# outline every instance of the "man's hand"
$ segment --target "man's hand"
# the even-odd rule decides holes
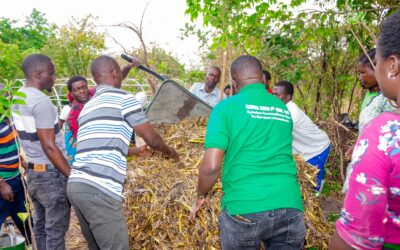
[[[145,158],[151,155],[151,152],[147,149],[147,145],[144,145],[140,147],[136,147],[134,146],[129,148],[128,153],[128,155],[137,155],[139,157]]]
[[[126,78],[129,72],[132,68],[135,68],[141,65],[141,63],[136,57],[132,57],[133,61],[134,62],[131,62],[124,66],[121,71],[123,78],[124,79]]]
[[[135,68],[141,65],[141,63],[139,59],[135,57],[131,58],[133,59],[133,62],[126,64],[131,68]]]
[[[191,210],[189,218],[191,221],[195,221],[197,213],[203,205],[204,204],[206,204],[207,207],[211,208],[210,197],[211,196],[207,195],[206,198],[202,197],[198,197],[194,202]]]
[[[169,147],[169,154],[166,156],[173,159],[178,162],[179,162],[179,156],[175,149],[171,147]]]
[[[1,179],[0,182],[0,187],[1,197],[6,200],[10,202],[14,201],[14,195],[11,186],[3,179]]]
[[[179,161],[179,157],[176,151],[171,147],[167,146],[160,136],[154,129],[149,122],[147,122],[140,125],[134,127],[135,132],[138,136],[143,138],[143,139],[146,143],[148,145],[153,149],[161,152],[167,157],[169,157],[178,161]]]

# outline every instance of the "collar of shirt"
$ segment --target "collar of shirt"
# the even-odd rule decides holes
[[[250,91],[255,91],[253,90],[260,91],[263,89],[266,91],[267,91],[264,84],[260,83],[251,83],[253,84],[249,84],[242,88],[239,92],[239,94],[244,93]]]
[[[212,95],[217,96],[218,94],[218,90],[216,86],[214,88],[212,92],[208,93],[205,91],[205,84],[204,82],[203,86],[198,90],[204,93],[206,95]]]

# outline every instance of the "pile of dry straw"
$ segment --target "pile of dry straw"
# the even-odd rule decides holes
[[[217,217],[220,212],[220,201],[222,193],[220,182],[214,187],[211,201],[212,209],[203,208],[199,213],[196,222],[189,221],[188,217],[196,191],[198,167],[204,151],[202,142],[205,132],[205,119],[200,119],[189,121],[184,121],[177,124],[160,126],[157,129],[167,143],[177,149],[181,160],[179,164],[165,158],[156,152],[151,158],[134,158],[130,160],[125,189],[125,209],[132,249],[220,249],[218,232]],[[318,198],[314,195],[313,187],[315,176],[317,172],[298,157],[296,157],[299,181],[303,195],[307,228],[306,249],[312,246],[323,249],[328,248],[328,242],[333,230],[333,224],[328,222],[321,211]]]

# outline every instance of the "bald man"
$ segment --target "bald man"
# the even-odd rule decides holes
[[[224,194],[221,202],[222,212],[218,217],[222,249],[258,249],[263,241],[267,249],[302,249],[304,238],[306,232],[303,216],[302,199],[296,173],[296,167],[292,154],[292,119],[284,103],[274,96],[269,94],[264,86],[261,64],[254,56],[241,56],[234,61],[231,66],[232,81],[238,93],[222,102],[213,109],[208,122],[205,144],[206,150],[199,171],[197,194],[191,211],[190,218],[195,219],[197,212],[202,205],[209,202],[209,193],[221,174],[221,167],[223,163],[221,180]]]
[[[179,161],[176,151],[165,144],[160,136],[149,123],[142,109],[140,102],[130,93],[120,89],[123,76],[119,65],[113,58],[106,56],[101,56],[93,61],[91,68],[92,74],[97,85],[95,95],[83,108],[79,117],[79,129],[77,141],[77,152],[68,183],[68,197],[77,215],[84,235],[90,249],[110,249],[115,250],[129,249],[128,231],[124,216],[123,201],[123,186],[126,174],[128,149],[133,129],[150,147],[161,152],[166,156]]]
[[[58,126],[58,122],[56,110],[49,97],[42,93],[42,90],[51,91],[54,83],[55,76],[55,68],[51,59],[45,55],[37,54],[33,54],[26,57],[21,65],[26,78],[26,84],[18,90],[25,94],[26,98],[15,96],[14,99],[24,99],[25,104],[19,104],[13,105],[12,109],[19,112],[13,112],[13,118],[19,137],[19,141],[27,156],[27,177],[28,183],[27,188],[35,209],[34,216],[34,225],[33,230],[37,245],[37,249],[41,250],[50,249],[65,249],[65,234],[68,229],[70,217],[70,206],[67,199],[66,191],[67,179],[71,170],[66,157],[65,147],[63,137]]]

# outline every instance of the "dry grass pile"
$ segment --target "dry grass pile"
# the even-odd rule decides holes
[[[340,170],[340,180],[336,181],[344,181],[346,167],[350,159],[346,159],[345,156],[346,151],[355,144],[357,137],[357,132],[349,129],[336,121],[332,120],[327,121],[320,121],[317,123],[319,127],[327,133],[331,141],[332,148],[327,161],[327,166],[331,166],[332,169],[336,169],[336,168]]]
[[[185,121],[172,125],[164,125],[157,128],[158,132],[162,135],[165,141],[176,148],[180,156],[182,163],[178,164],[156,153],[150,158],[135,158],[130,161],[125,190],[125,199],[126,215],[132,249],[220,249],[218,231],[217,217],[220,212],[220,202],[222,194],[221,184],[219,183],[214,187],[211,201],[212,209],[203,208],[199,213],[196,222],[189,221],[188,217],[196,191],[198,167],[204,151],[202,144],[205,132],[205,120],[200,119],[193,121]],[[328,241],[332,233],[332,225],[325,218],[320,208],[318,199],[314,194],[313,188],[316,172],[301,159],[296,157],[299,173],[299,178],[304,199],[307,230],[307,247],[315,246],[321,248],[327,248]]]

